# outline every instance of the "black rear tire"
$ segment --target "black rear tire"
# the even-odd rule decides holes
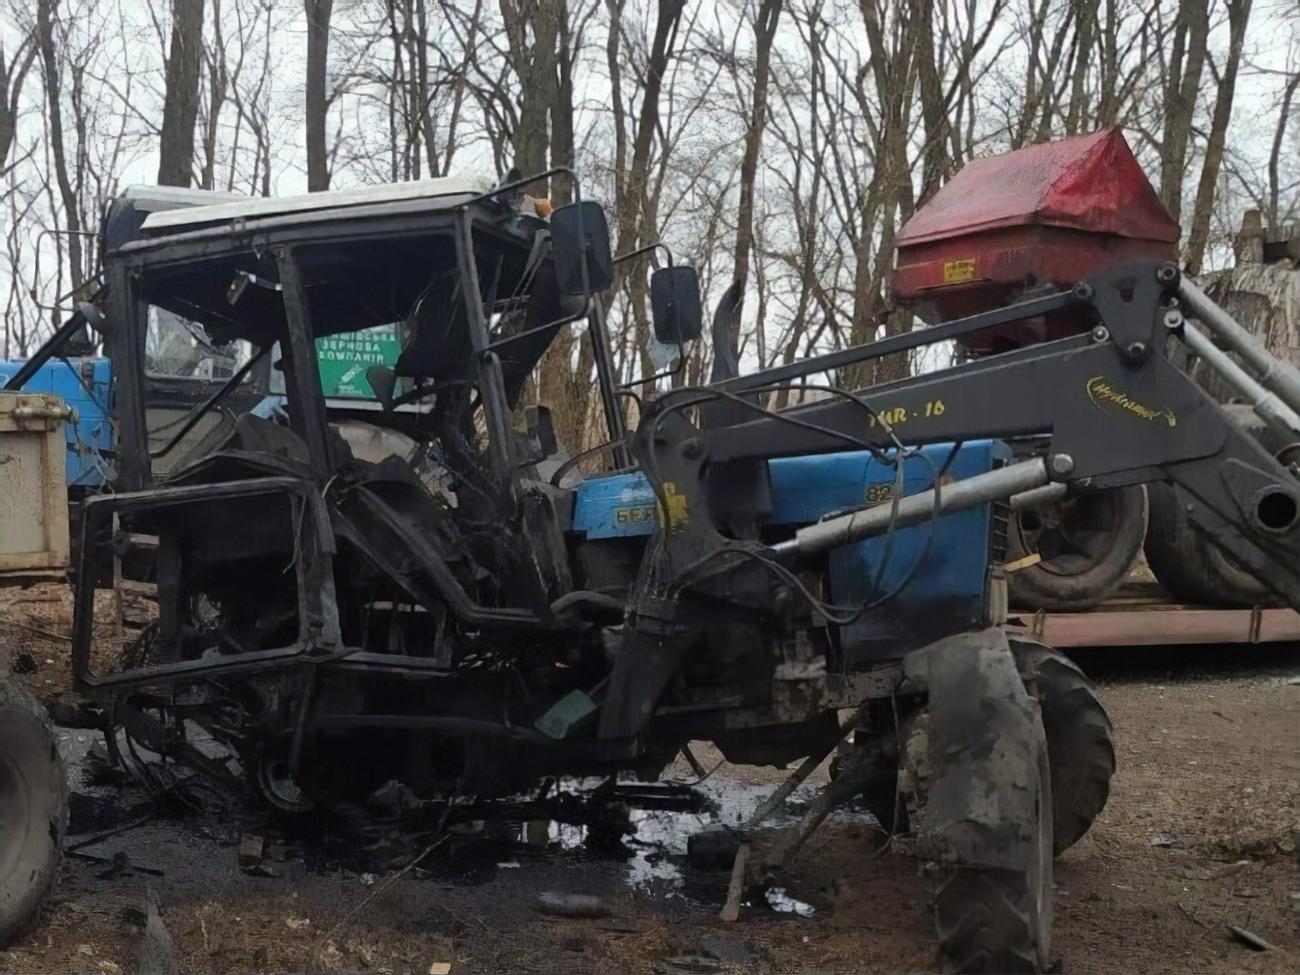
[[[0,948],[21,934],[33,920],[58,873],[62,841],[67,826],[68,798],[63,764],[52,727],[43,709],[32,697],[0,676]]]
[[[1143,485],[1133,485],[1108,491],[1075,495],[1041,509],[1026,509],[1009,514],[1006,561],[1010,563],[1037,553],[1042,561],[1009,573],[1006,580],[1011,604],[1020,608],[1070,611],[1094,607],[1122,585],[1135,563],[1147,533],[1147,498]]]
[[[1105,805],[1116,764],[1112,724],[1086,675],[1072,660],[1055,650],[1037,642],[1013,637],[1008,640],[1023,676],[1035,682],[1047,744],[1052,788],[1053,832],[1054,855],[1059,856],[1084,836]]]
[[[1145,549],[1148,564],[1160,585],[1181,603],[1249,607],[1278,599],[1269,588],[1235,562],[1219,547],[1189,524],[1176,490],[1165,481],[1148,484],[1150,514]],[[1294,445],[1278,436],[1247,404],[1230,403],[1220,406],[1233,425],[1252,436],[1271,454],[1288,457],[1294,454]]]
[[[1189,524],[1176,490],[1167,482],[1152,482],[1148,487],[1150,502],[1150,519],[1145,548],[1147,563],[1160,585],[1177,601],[1190,604],[1250,607],[1276,598],[1266,586],[1232,561],[1223,551]]]

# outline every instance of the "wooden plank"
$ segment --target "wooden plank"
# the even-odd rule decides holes
[[[748,843],[742,843],[737,850],[729,882],[727,896],[719,916],[722,921],[730,923],[736,922],[739,918],[741,903],[745,890],[750,852],[750,847]]]
[[[1300,641],[1300,615],[1290,608],[1244,609],[1210,609],[1173,606],[1124,609],[1103,608],[1079,613],[1010,614],[1005,628],[1009,633],[1033,637],[1055,647],[1145,646],[1194,644],[1259,643]]]

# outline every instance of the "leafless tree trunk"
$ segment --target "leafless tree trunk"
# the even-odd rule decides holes
[[[1268,196],[1265,216],[1270,230],[1275,231],[1280,230],[1283,222],[1282,212],[1280,208],[1280,161],[1285,136],[1292,111],[1292,105],[1297,89],[1300,85],[1300,69],[1289,77],[1284,87],[1268,163]]]
[[[329,188],[330,178],[326,133],[329,98],[326,90],[330,28],[334,0],[304,0],[307,23],[307,55],[305,89],[305,117],[308,191],[321,191]]]
[[[557,46],[560,18],[568,17],[564,0],[502,0],[500,6],[509,46],[509,54],[514,74],[518,82],[519,100],[516,126],[513,135],[514,165],[523,175],[542,173],[549,168],[551,141],[551,114],[558,100]],[[539,185],[532,190],[539,194],[543,188]]]
[[[221,115],[232,85],[232,69],[228,63],[225,37],[222,19],[222,0],[213,0],[212,6],[213,38],[211,48],[206,51],[207,98],[203,115],[202,160],[199,184],[201,188],[210,189],[214,188]],[[245,54],[242,36],[239,40],[238,57],[233,73],[236,82]]]
[[[664,77],[671,57],[686,0],[657,0],[657,14],[644,73],[641,105],[632,139],[630,160],[626,155],[626,147],[620,153],[616,150],[616,185],[621,184],[617,205],[615,253],[626,253],[649,241],[644,239],[647,228],[647,216],[651,209],[648,197],[648,174],[655,134],[660,122],[660,106]],[[649,323],[645,316],[646,287],[642,273],[626,277],[626,271],[621,268],[616,271],[614,292],[627,285],[633,320],[631,340],[640,357],[640,375],[650,375],[654,369],[646,348]],[[620,113],[626,94],[621,83],[611,93]],[[612,41],[606,56],[618,58],[618,45]],[[627,164],[620,167],[618,160],[620,154]],[[616,20],[612,30],[618,30]]]
[[[751,102],[745,140],[745,148],[740,170],[736,244],[734,258],[734,277],[741,287],[742,301],[733,320],[731,340],[733,347],[738,347],[744,291],[749,283],[750,257],[754,244],[754,194],[759,158],[767,116],[767,103],[772,47],[782,10],[782,0],[758,0],[757,16],[753,25],[756,51]],[[762,335],[760,326],[759,330],[761,358]]]
[[[1219,74],[1215,104],[1194,206],[1193,217],[1185,254],[1185,265],[1190,274],[1200,273],[1209,237],[1210,224],[1235,94],[1235,86],[1242,55],[1246,29],[1253,0],[1228,0],[1228,12],[1230,27],[1229,48],[1225,65]]]
[[[474,6],[468,17],[468,26],[463,40],[461,44],[462,52],[451,82],[452,100],[448,116],[448,131],[444,149],[442,168],[443,172],[449,172],[456,151],[459,147],[458,131],[467,90],[470,70],[476,46],[479,42],[479,33],[484,0],[474,0]]]
[[[79,200],[70,178],[64,139],[61,84],[58,60],[54,38],[54,22],[57,16],[57,0],[37,0],[37,32],[42,61],[46,99],[46,110],[50,135],[49,145],[64,214],[69,270],[73,287],[79,287],[84,279],[85,271],[83,257]]]
[[[231,192],[241,183],[251,195],[270,196],[272,172],[272,126],[270,101],[271,75],[274,69],[275,0],[252,0],[251,10],[246,11],[243,0],[235,0],[234,11],[242,58],[246,54],[259,58],[255,79],[250,88],[243,79],[243,71],[232,72],[229,97],[237,115],[230,168],[225,188]],[[251,165],[247,172],[240,172],[239,150],[245,127],[251,137]],[[252,55],[254,44],[262,46],[258,55]]]
[[[0,45],[0,175],[5,174],[9,166],[9,158],[15,138],[21,97],[26,77],[37,52],[36,38],[27,34],[21,40],[12,58],[6,58],[4,50]]]
[[[928,199],[951,174],[951,158],[948,151],[950,142],[950,116],[939,74],[934,23],[934,0],[912,0],[912,14],[916,27],[916,55],[921,107],[925,141],[922,155],[923,159],[920,199]]]
[[[204,0],[172,0],[172,29],[166,72],[158,181],[161,185],[190,186],[192,181],[195,130],[198,109],[200,77],[203,60],[203,30]]]
[[[888,334],[901,328],[904,319],[897,317],[886,320],[883,284],[892,256],[893,242],[899,220],[909,215],[914,205],[907,148],[916,76],[915,51],[915,27],[906,12],[875,0],[860,0],[879,108],[878,119],[872,134],[876,174],[868,197],[867,220],[863,225],[855,260],[852,340],[857,343],[869,340],[883,323]],[[850,389],[907,375],[906,356],[892,356],[874,364],[864,363],[847,368],[841,379]],[[879,237],[872,238],[877,218],[879,222]]]
[[[1090,62],[1094,55],[1099,0],[1073,0],[1076,27],[1073,64],[1071,70],[1070,96],[1065,122],[1065,133],[1073,135],[1086,130],[1088,119],[1088,108],[1093,96],[1087,86]]]
[[[1161,167],[1159,193],[1162,201],[1175,221],[1181,220],[1183,184],[1197,96],[1206,55],[1209,26],[1209,0],[1180,0],[1165,83],[1163,131],[1161,145]]]

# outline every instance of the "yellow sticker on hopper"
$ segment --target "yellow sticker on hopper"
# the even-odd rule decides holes
[[[975,276],[976,263],[974,259],[967,259],[944,262],[944,282],[948,284],[965,282],[973,280]]]

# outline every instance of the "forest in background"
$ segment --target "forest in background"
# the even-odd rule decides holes
[[[1247,208],[1259,209],[1271,229],[1294,222],[1300,205],[1300,2],[1294,0],[460,0],[0,0],[0,280],[5,283],[0,358],[21,357],[39,344],[96,272],[95,233],[105,202],[130,184],[155,182],[261,196],[457,174],[493,179],[514,167],[525,173],[572,165],[583,177],[583,194],[605,204],[617,254],[661,240],[697,268],[710,306],[734,280],[744,282],[738,341],[747,367],[787,362],[911,326],[910,317],[890,313],[887,284],[894,235],[913,210],[969,159],[1058,137],[1120,125],[1182,231],[1183,264],[1193,272],[1231,262],[1230,236]],[[592,353],[579,328],[564,332],[538,369],[536,396],[564,408],[563,425],[580,436],[592,413]],[[649,318],[645,275],[622,268],[609,300],[617,366],[626,378],[654,371],[645,352]],[[889,378],[910,364],[889,361],[840,381],[852,385]],[[707,374],[708,343],[699,343],[686,372],[694,379]],[[550,192],[561,203],[570,189],[557,179]]]

